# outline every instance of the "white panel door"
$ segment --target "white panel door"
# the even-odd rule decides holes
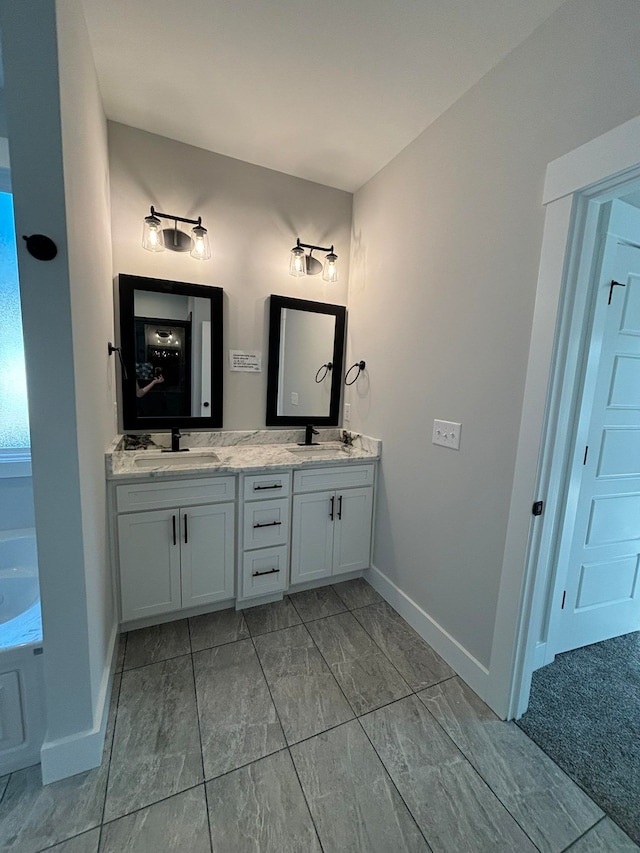
[[[333,491],[295,495],[293,501],[292,526],[291,585],[332,575],[335,505],[336,497]]]
[[[180,546],[178,509],[125,514],[118,517],[118,531],[122,616],[123,622],[178,610],[181,606],[180,585]]]
[[[180,522],[182,569],[182,608],[226,600],[234,597],[234,503],[227,503],[184,508],[180,509]]]
[[[574,465],[583,474],[573,481],[576,515],[568,559],[568,575],[557,624],[555,651],[562,652],[640,629],[640,326],[640,249],[622,243],[616,235],[607,235],[594,315],[591,348],[585,378],[585,390]]]
[[[334,574],[346,573],[370,567],[370,554],[373,496],[373,488],[349,489],[338,493],[336,498],[333,569]]]

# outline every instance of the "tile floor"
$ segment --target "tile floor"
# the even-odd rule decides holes
[[[37,766],[0,778],[0,850],[21,853],[103,853],[185,851],[192,853],[398,853],[411,850],[438,853],[598,853],[639,849],[514,724],[501,722],[410,627],[363,579],[284,597],[283,601],[238,613],[230,610],[129,633],[122,639],[102,767],[43,788]]]

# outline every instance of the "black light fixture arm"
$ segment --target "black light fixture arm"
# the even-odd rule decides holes
[[[200,216],[196,219],[185,218],[156,211],[153,205],[150,208],[151,216],[172,220],[178,222],[193,224],[201,227],[202,220]]]
[[[309,248],[307,249],[333,253],[334,251],[334,246],[328,247],[323,247],[311,244],[306,244],[301,242],[299,238],[297,238],[297,247],[300,248]],[[156,215],[162,216],[162,214],[158,214]]]

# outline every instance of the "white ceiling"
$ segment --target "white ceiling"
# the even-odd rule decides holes
[[[561,0],[289,0],[83,0],[107,116],[111,119],[216,152],[349,191],[359,188],[562,4]]]

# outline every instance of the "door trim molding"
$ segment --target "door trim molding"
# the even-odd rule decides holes
[[[503,718],[519,717],[527,706],[538,641],[544,641],[544,619],[550,579],[548,565],[553,552],[557,519],[557,485],[561,482],[568,455],[566,420],[572,410],[562,398],[563,385],[576,367],[583,341],[572,336],[574,318],[584,309],[582,291],[577,286],[580,272],[593,255],[597,233],[597,222],[600,205],[624,193],[640,180],[640,116],[551,162],[547,168],[543,199],[546,209],[541,256],[520,427],[489,673],[489,704]],[[537,520],[530,513],[533,500],[545,499],[545,514]]]

